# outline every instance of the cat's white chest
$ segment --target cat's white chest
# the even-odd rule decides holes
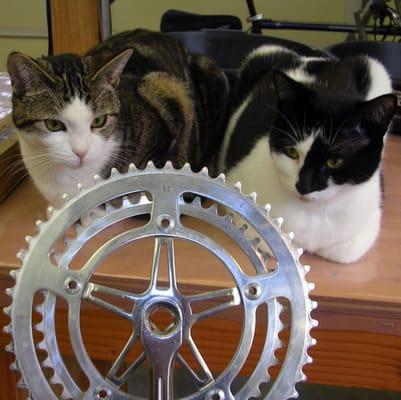
[[[59,207],[63,204],[62,197],[64,193],[70,196],[77,194],[77,187],[79,183],[86,187],[91,187],[94,182],[93,176],[99,174],[111,158],[118,147],[118,143],[112,138],[108,140],[104,140],[99,136],[93,134],[90,141],[90,147],[83,164],[75,168],[69,164],[58,161],[56,157],[69,159],[72,155],[69,143],[66,138],[55,146],[49,139],[46,147],[42,142],[38,150],[38,141],[30,140],[25,140],[24,135],[20,135],[19,140],[20,147],[24,162],[35,185],[41,193],[51,205]],[[64,136],[68,139],[68,134]]]
[[[331,245],[340,239],[355,234],[355,224],[358,217],[354,215],[348,206],[339,204],[342,201],[337,201],[337,204],[323,204],[319,202],[312,201],[305,204],[302,200],[292,199],[285,203],[275,202],[272,206],[272,215],[276,217],[280,216],[284,218],[283,231],[292,231],[295,235],[295,241],[302,247],[310,252],[317,252],[321,249]]]
[[[54,206],[59,207],[63,204],[62,196],[66,194],[70,197],[76,195],[78,190],[78,184],[81,184],[85,187],[91,187],[94,183],[93,177],[101,171],[84,168],[78,170],[66,170],[68,169],[53,171],[51,170],[39,173],[33,169],[31,173],[31,177],[43,196]]]
[[[344,185],[336,195],[326,200],[322,199],[306,201],[301,199],[283,187],[275,170],[266,139],[262,139],[247,156],[230,171],[227,176],[227,181],[232,184],[237,181],[241,181],[244,193],[257,192],[258,203],[263,204],[270,203],[272,207],[271,214],[274,218],[280,217],[284,218],[283,232],[294,232],[297,245],[312,253],[316,253],[333,260],[344,262],[351,262],[363,255],[376,239],[379,230],[380,220],[380,186],[379,171],[368,181],[359,185]]]

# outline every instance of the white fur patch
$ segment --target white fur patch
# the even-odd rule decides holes
[[[218,167],[222,172],[225,168],[225,162],[229,144],[235,128],[243,112],[248,105],[252,97],[251,93],[241,104],[233,114],[230,118],[225,134],[223,142],[221,148],[219,156]]]
[[[366,57],[368,61],[369,69],[369,73],[372,78],[370,87],[365,100],[370,100],[374,98],[378,97],[382,95],[392,93],[392,84],[391,79],[389,75],[384,67],[379,61],[375,59],[370,57]]]
[[[311,84],[315,82],[316,78],[312,75],[308,74],[305,70],[298,68],[294,69],[284,70],[284,71],[289,77],[298,82],[301,82],[305,84]]]
[[[298,58],[298,54],[292,50],[288,48],[278,45],[263,45],[255,49],[250,53],[247,56],[244,63],[245,64],[248,62],[253,58],[262,56],[266,56],[271,54],[280,53],[285,53],[292,54]]]
[[[257,199],[260,204],[270,203],[272,207],[271,213],[273,217],[284,217],[283,231],[287,232],[291,231],[295,233],[295,243],[308,251],[338,262],[348,263],[358,260],[371,246],[377,237],[380,225],[380,176],[378,170],[368,182],[357,185],[331,185],[335,192],[330,192],[330,188],[324,191],[312,193],[306,197],[301,197],[291,191],[289,186],[283,185],[283,169],[290,170],[282,167],[282,156],[276,157],[271,155],[267,138],[266,137],[259,140],[249,155],[238,163],[227,175],[227,181],[232,184],[238,181],[242,182],[242,188],[245,193],[256,191],[258,195]],[[292,171],[299,171],[300,166],[293,166]],[[304,145],[305,151],[310,143],[305,141]],[[326,192],[330,193],[330,200],[323,194]],[[296,180],[294,175],[291,182]]]
[[[91,130],[90,126],[94,117],[92,110],[79,98],[75,98],[73,102],[65,107],[59,115],[54,117],[62,121],[66,127],[68,131],[50,132],[43,135],[19,134],[20,147],[24,162],[35,184],[44,197],[52,204],[58,206],[62,205],[61,198],[63,192],[72,195],[76,193],[78,182],[90,187],[93,183],[93,175],[99,174],[119,145],[112,136],[107,139]],[[77,157],[77,153],[86,153],[82,161]]]

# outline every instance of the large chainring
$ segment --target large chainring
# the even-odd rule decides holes
[[[273,220],[269,214],[269,207],[258,207],[255,194],[244,196],[238,183],[233,188],[225,184],[223,174],[212,180],[205,169],[194,174],[187,164],[180,170],[175,170],[169,162],[162,170],[150,164],[142,171],[131,165],[127,173],[121,174],[114,168],[109,179],[94,178],[94,186],[87,189],[78,184],[78,194],[72,198],[64,197],[65,206],[60,209],[48,208],[48,221],[37,221],[39,235],[27,238],[29,249],[18,253],[23,267],[12,272],[16,285],[6,291],[12,298],[12,304],[4,310],[12,318],[5,330],[11,334],[13,342],[6,349],[15,353],[16,359],[11,368],[21,372],[20,386],[27,388],[32,399],[135,399],[139,397],[122,389],[136,370],[147,361],[152,375],[149,397],[156,399],[173,398],[174,366],[177,362],[192,378],[198,389],[184,399],[239,400],[260,396],[260,385],[271,380],[267,370],[277,363],[276,352],[282,345],[279,333],[284,328],[280,316],[284,299],[290,310],[290,332],[286,354],[279,373],[265,398],[271,400],[281,400],[297,397],[296,382],[307,379],[301,368],[312,361],[306,350],[315,342],[309,331],[318,324],[310,316],[317,303],[310,301],[309,293],[314,287],[304,279],[309,268],[299,262],[301,251],[291,247],[292,235],[280,232],[281,219]],[[132,334],[107,374],[101,374],[85,348],[80,325],[81,302],[86,300],[132,323]],[[102,261],[123,246],[144,239],[154,238],[154,250],[149,287],[139,294],[95,283],[90,280]],[[242,307],[242,331],[236,351],[226,368],[215,377],[210,370],[192,335],[192,328],[200,321],[235,307]],[[178,289],[175,265],[174,244],[178,239],[206,249],[224,265],[234,283],[231,287],[193,294],[184,294]],[[56,300],[59,296],[68,304],[68,332],[75,357],[90,382],[85,391],[76,383],[62,357],[57,340],[55,324]],[[79,270],[70,267],[74,258],[87,241],[117,222],[145,214],[151,217],[145,225],[129,229],[113,237],[96,250]],[[254,271],[250,275],[222,245],[204,234],[182,223],[182,215],[196,218],[220,230],[235,242],[250,261]],[[257,364],[245,383],[233,393],[233,384],[251,352],[257,323],[257,310],[261,306],[267,307],[267,327],[265,341]],[[152,323],[150,315],[157,308],[168,310],[174,320],[165,330],[158,330]],[[123,373],[119,373],[129,351],[139,340],[144,351]],[[161,248],[166,249],[168,278],[164,287],[158,285]],[[64,252],[54,254],[54,245],[73,226],[75,237],[66,241]],[[38,292],[44,294],[44,301],[35,308],[42,316],[41,323],[33,324],[33,301]],[[132,309],[128,311],[104,299],[103,294],[132,302]],[[179,351],[185,342],[198,364],[194,369]],[[84,226],[79,222],[100,205],[105,209]],[[267,246],[277,262],[274,269],[267,268]],[[194,302],[214,305],[195,311]],[[44,336],[38,344],[34,340],[35,329]],[[43,367],[54,370],[51,379],[43,373]],[[51,386],[62,385],[62,393],[57,396]],[[45,351],[45,360],[38,359],[38,350]],[[205,198],[210,202],[206,208],[201,200]],[[113,199],[120,198],[118,205]]]

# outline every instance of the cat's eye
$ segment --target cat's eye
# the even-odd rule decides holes
[[[337,169],[341,167],[344,163],[344,161],[342,158],[338,158],[332,157],[334,158],[329,158],[326,163],[327,167],[328,167],[331,169]]]
[[[107,115],[103,115],[99,116],[94,119],[93,120],[91,124],[91,128],[93,129],[97,129],[103,127],[106,123],[107,119]]]
[[[44,122],[47,129],[52,132],[62,131],[66,131],[66,127],[65,127],[64,123],[59,120],[55,119],[45,119]]]
[[[299,158],[299,154],[295,147],[291,146],[289,146],[285,148],[284,151],[287,156],[293,159],[297,159]]]

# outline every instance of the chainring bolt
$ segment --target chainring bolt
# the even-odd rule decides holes
[[[97,389],[95,399],[98,400],[110,400],[112,394],[110,389],[106,387],[101,388]]]
[[[262,290],[259,284],[255,282],[254,282],[247,284],[245,287],[245,296],[250,300],[255,300],[259,299],[262,293]]]
[[[163,214],[158,216],[156,223],[159,229],[165,232],[171,231],[174,227],[174,220],[171,216],[166,214]]]
[[[225,399],[225,395],[223,391],[219,389],[215,389],[210,392],[209,393],[207,397],[208,400],[223,400]]]
[[[64,284],[64,290],[69,294],[76,294],[80,292],[81,288],[81,283],[77,278],[73,277],[69,277],[65,279]]]

